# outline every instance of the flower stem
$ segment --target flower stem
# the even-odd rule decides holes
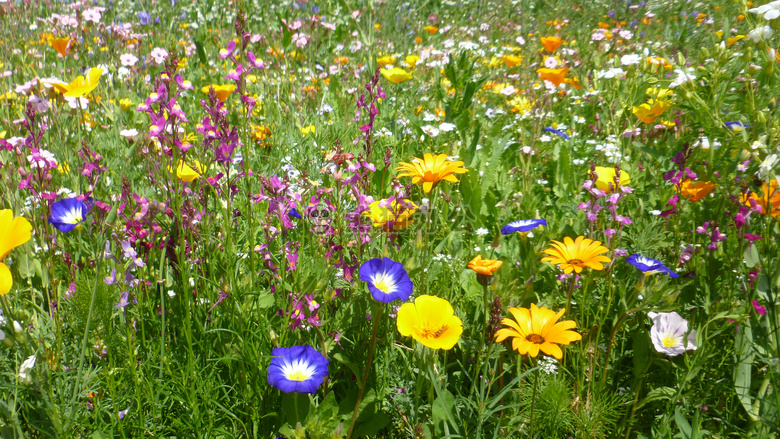
[[[376,342],[376,337],[380,319],[384,307],[384,303],[381,303],[376,309],[375,315],[373,317],[374,323],[372,331],[371,339],[366,366],[361,382],[361,384],[347,435],[347,439],[351,439],[356,422],[361,402],[364,394],[366,382],[371,368],[374,350]]]
[[[537,367],[534,374],[534,384],[532,396],[531,412],[530,417],[530,433],[531,431],[530,437],[533,438],[534,434],[534,418],[535,402],[537,394],[538,387],[538,383],[539,371]]]

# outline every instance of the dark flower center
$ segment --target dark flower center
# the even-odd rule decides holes
[[[580,259],[571,259],[566,262],[571,265],[575,265],[579,266],[583,265],[583,261]]]
[[[526,338],[526,340],[532,343],[537,344],[543,344],[545,341],[544,337],[538,334],[529,334]]]

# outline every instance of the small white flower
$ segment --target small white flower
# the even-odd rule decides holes
[[[440,125],[439,128],[442,132],[448,132],[453,131],[456,127],[454,124],[445,122]]]
[[[133,128],[134,129],[125,129],[120,131],[120,136],[127,138],[133,138],[138,135],[138,131],[137,130]]]
[[[482,236],[486,235],[490,232],[485,228],[480,228],[475,231],[475,235]]]
[[[79,107],[82,109],[88,109],[89,99],[82,97],[64,97],[68,105],[71,109],[78,109]]]
[[[130,67],[134,66],[137,62],[138,58],[132,54],[127,53],[120,56],[120,60],[122,65],[126,67]]]
[[[768,178],[771,173],[778,162],[778,154],[771,154],[765,158],[759,167],[758,173],[760,178],[764,179]]]
[[[551,69],[556,68],[558,65],[558,61],[553,57],[547,57],[544,61],[544,66]]]
[[[439,128],[434,127],[430,125],[426,125],[426,126],[421,127],[422,131],[427,135],[431,137],[436,137],[438,136],[440,132]]]
[[[761,26],[749,32],[749,39],[757,44],[761,39],[767,40],[773,36],[773,29],[769,26]]]
[[[155,63],[159,65],[163,63],[168,57],[168,51],[162,48],[157,47],[152,50],[152,51],[150,55],[154,59]]]
[[[670,84],[670,88],[674,88],[679,86],[688,82],[695,81],[696,77],[693,73],[693,69],[687,68],[689,69],[683,70],[679,69],[675,69],[674,73],[678,75],[677,76],[674,81]]]
[[[36,361],[36,357],[37,356],[33,355],[29,357],[21,364],[19,372],[19,377],[24,380],[28,379],[27,372],[35,366]]]
[[[620,60],[621,64],[626,66],[639,64],[640,60],[641,59],[639,55],[633,54],[629,54],[631,55],[626,55],[622,56]]]

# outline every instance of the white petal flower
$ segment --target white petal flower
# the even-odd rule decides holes
[[[696,350],[695,341],[695,331],[692,331],[686,336],[688,332],[688,322],[675,312],[667,313],[661,313],[649,312],[648,315],[653,321],[653,325],[651,329],[651,337],[653,344],[658,352],[664,353],[670,356],[675,356],[683,353],[687,350]]]
[[[627,65],[625,66],[639,64],[640,60],[640,56],[635,54],[631,54],[629,55],[625,55],[620,58],[621,65]]]
[[[749,39],[757,44],[761,39],[767,40],[773,36],[773,29],[769,26],[761,26],[749,32]]]
[[[772,20],[776,18],[780,17],[780,0],[777,0],[761,6],[755,8],[749,9],[749,12],[759,14],[763,14],[763,18],[767,20]]]

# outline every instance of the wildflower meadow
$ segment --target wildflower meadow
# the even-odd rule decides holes
[[[780,436],[780,43],[780,1],[593,0],[171,0],[0,0],[0,438],[296,438],[772,438]]]

